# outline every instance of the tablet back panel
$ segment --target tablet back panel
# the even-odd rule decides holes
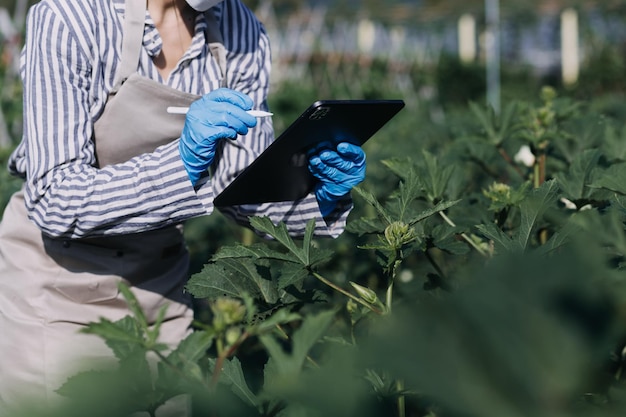
[[[285,130],[266,150],[235,178],[214,201],[215,206],[223,206],[285,201],[295,201],[304,197],[312,190],[316,179],[308,172],[306,152],[321,142],[332,142],[337,143],[345,141],[361,145],[369,139],[404,107],[404,102],[400,100],[327,100],[314,103]]]

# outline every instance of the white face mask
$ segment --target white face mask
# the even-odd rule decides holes
[[[218,4],[219,3],[224,0],[186,0],[189,5],[196,10],[199,11],[203,12]]]

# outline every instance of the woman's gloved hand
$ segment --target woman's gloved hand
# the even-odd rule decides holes
[[[334,150],[323,145],[309,152],[309,162],[308,167],[310,171],[319,181],[316,186],[315,193],[322,215],[326,216],[331,213],[340,199],[350,192],[352,188],[364,180],[366,169],[366,156],[361,147],[347,142],[340,142]]]
[[[202,173],[210,166],[213,161],[218,144],[221,139],[234,139],[239,135],[246,135],[249,128],[254,127],[257,122],[255,117],[249,115],[246,111],[251,109],[254,103],[251,98],[246,95],[236,91],[224,88],[220,88],[209,93],[192,103],[189,109],[179,143],[180,155],[192,184],[196,184]]]

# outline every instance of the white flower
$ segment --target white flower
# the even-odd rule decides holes
[[[522,164],[528,167],[532,167],[535,162],[535,157],[528,145],[522,145],[514,157],[514,161]]]

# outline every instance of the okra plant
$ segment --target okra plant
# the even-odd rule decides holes
[[[69,380],[59,391],[72,400],[63,415],[84,413],[122,416],[141,410],[154,417],[167,401],[182,394],[191,395],[195,415],[206,416],[538,416],[618,416],[626,412],[623,370],[626,363],[626,277],[624,270],[626,255],[626,130],[621,122],[586,112],[584,105],[558,96],[548,87],[542,91],[539,103],[510,103],[500,114],[474,103],[469,106],[476,123],[439,148],[421,149],[410,143],[410,153],[381,161],[396,188],[382,195],[367,181],[353,191],[358,217],[351,216],[343,242],[351,242],[351,257],[367,264],[338,271],[333,243],[315,241],[311,223],[302,239],[292,239],[283,224],[274,225],[267,218],[252,218],[251,225],[258,233],[274,239],[222,247],[188,283],[186,288],[202,307],[194,331],[173,350],[159,343],[159,324],[149,327],[130,290],[122,288],[134,314],[118,322],[99,321],[84,330],[104,338],[119,360],[119,368],[106,371],[88,371]]]

